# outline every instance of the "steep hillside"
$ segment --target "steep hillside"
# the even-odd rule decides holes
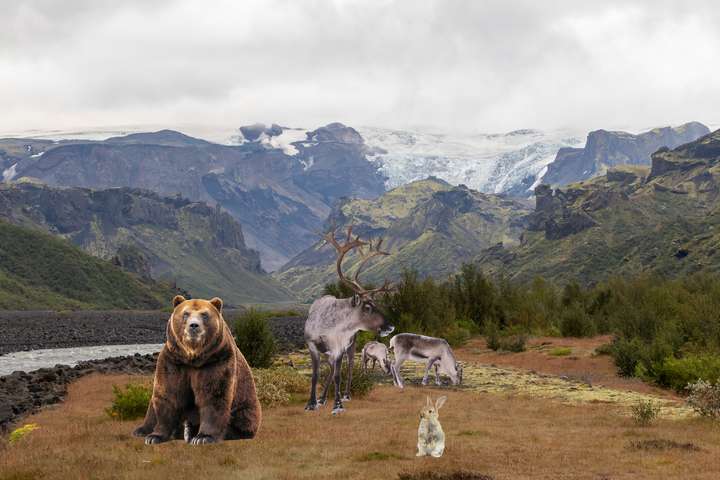
[[[0,220],[0,309],[17,310],[57,309],[158,309],[164,307],[176,292],[167,284],[143,281],[106,261],[91,256],[66,241],[36,230],[19,227]]]
[[[180,198],[166,198],[147,191],[119,188],[98,191],[79,188],[58,188],[26,183],[0,185],[0,218],[15,224],[41,229],[67,239],[92,255],[115,263],[142,276],[173,282],[197,296],[222,296],[229,305],[244,302],[270,302],[291,300],[292,296],[266,274],[261,268],[258,253],[246,247],[240,225],[228,214],[214,207]]]
[[[547,170],[541,179],[541,183],[555,186],[561,186],[591,178],[603,174],[610,168],[621,165],[650,165],[652,153],[663,147],[674,148],[685,143],[691,142],[709,133],[709,129],[703,124],[696,122],[690,122],[677,127],[658,128],[636,135],[630,133],[601,130],[590,132],[584,148],[563,148],[559,150],[554,161],[547,166]]]
[[[653,272],[670,275],[700,271],[720,272],[720,143],[720,130],[673,150],[663,149],[652,155],[652,167],[623,167],[617,170],[610,169],[604,176],[556,190],[543,185],[536,189],[537,206],[520,246],[507,248],[493,248],[480,255],[477,260],[481,267],[495,274],[521,280],[528,280],[539,275],[558,281],[577,280],[584,283],[594,283],[610,276]]]
[[[179,196],[222,206],[243,224],[248,245],[260,251],[265,269],[273,270],[314,242],[314,232],[321,227],[334,202],[345,196],[372,198],[384,192],[384,178],[366,157],[366,147],[361,136],[356,131],[341,124],[335,123],[307,132],[275,126],[266,129],[263,125],[243,128],[250,138],[242,138],[239,145],[219,145],[168,130],[115,137],[102,141],[74,141],[62,142],[22,139],[0,139],[0,150],[13,157],[5,160],[8,181],[30,176],[51,185],[101,189],[124,187],[147,189],[166,196]]]
[[[495,195],[486,195],[463,186],[455,187],[437,178],[429,178],[396,188],[375,200],[346,200],[335,209],[326,223],[326,228],[334,223],[340,230],[350,224],[354,225],[354,232],[367,239],[382,236],[385,240],[382,246],[393,255],[376,259],[363,271],[363,280],[377,283],[386,278],[396,279],[405,268],[417,269],[421,275],[431,275],[440,278],[455,272],[462,262],[470,260],[482,250],[499,242],[511,244],[516,242],[523,228],[525,215],[530,212],[523,204]],[[316,295],[325,283],[337,280],[334,268],[335,250],[318,242],[294,258],[274,276],[304,299]],[[351,272],[358,261],[358,256],[350,256],[346,262],[346,270]]]

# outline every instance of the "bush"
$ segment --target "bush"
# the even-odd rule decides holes
[[[350,391],[352,397],[362,398],[369,394],[375,386],[372,373],[363,371],[360,362],[354,362],[353,369],[352,382]],[[347,380],[347,366],[344,362],[341,369],[341,395],[344,394]],[[321,387],[324,388],[330,371],[326,365],[322,367],[319,374]],[[330,387],[328,393],[328,398],[332,398],[334,394],[334,379],[330,378]]]
[[[699,380],[687,386],[687,389],[690,393],[687,402],[696,412],[703,416],[716,420],[720,420],[720,378],[718,378],[714,384],[704,380]]]
[[[642,352],[644,348],[641,342],[637,339],[629,340],[618,338],[613,341],[611,351],[620,376],[630,377],[634,376],[637,368],[643,357]]]
[[[581,337],[592,336],[597,332],[593,321],[581,305],[574,303],[565,308],[562,313],[560,320],[560,331],[563,337]]]
[[[138,384],[127,384],[124,390],[114,385],[113,390],[114,399],[110,407],[106,409],[106,412],[111,418],[123,421],[136,419],[144,417],[147,411],[152,395],[152,390],[149,386]]]
[[[656,379],[660,385],[680,391],[685,390],[687,386],[700,380],[713,381],[720,378],[720,356],[708,355],[690,355],[684,358],[669,358],[665,360],[657,370]]]
[[[275,338],[267,322],[266,316],[254,309],[250,309],[236,320],[234,327],[235,339],[238,347],[245,357],[250,366],[256,368],[268,368],[272,365],[273,357],[277,349]]]
[[[496,351],[500,349],[500,332],[498,327],[495,322],[489,322],[485,329],[486,343],[488,348],[492,350]]]
[[[513,335],[506,337],[500,339],[500,348],[507,351],[517,353],[522,352],[526,350],[526,346],[527,336],[523,334],[519,334],[517,335]]]
[[[286,405],[292,402],[294,395],[301,394],[305,395],[309,392],[310,384],[309,379],[291,367],[275,367],[267,369],[257,369],[253,370],[253,376],[255,381],[258,398],[261,404],[266,407],[271,407],[281,405]]]
[[[655,421],[660,411],[660,407],[656,405],[650,400],[642,400],[631,407],[633,418],[638,425],[643,426],[649,426]]]

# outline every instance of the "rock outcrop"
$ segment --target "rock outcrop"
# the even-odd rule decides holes
[[[692,122],[676,127],[657,128],[637,135],[627,133],[602,130],[593,131],[588,134],[585,148],[563,148],[559,150],[554,161],[548,165],[547,171],[542,178],[542,183],[554,186],[562,186],[581,181],[606,173],[610,168],[622,165],[650,165],[652,153],[662,148],[672,149],[686,143],[693,141],[711,132],[706,126],[698,122]]]

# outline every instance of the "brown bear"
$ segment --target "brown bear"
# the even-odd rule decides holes
[[[134,436],[145,436],[145,444],[161,443],[182,436],[186,442],[193,444],[215,443],[225,439],[252,438],[257,432],[261,422],[261,411],[251,370],[235,342],[230,329],[222,315],[222,301],[219,297],[208,300],[188,300],[178,295],[173,300],[174,310],[168,322],[166,332],[167,340],[159,355],[156,368],[152,397],[143,424],[135,430]]]

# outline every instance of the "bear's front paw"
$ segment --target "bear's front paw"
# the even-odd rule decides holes
[[[195,445],[199,445],[217,443],[217,439],[214,437],[210,435],[203,434],[199,434],[193,438],[190,442],[190,444]]]
[[[148,435],[153,430],[147,428],[143,425],[138,427],[131,434],[135,437],[144,437]]]
[[[146,445],[150,445],[162,443],[166,441],[166,439],[165,439],[159,435],[154,434],[150,434],[145,437],[145,443]]]

